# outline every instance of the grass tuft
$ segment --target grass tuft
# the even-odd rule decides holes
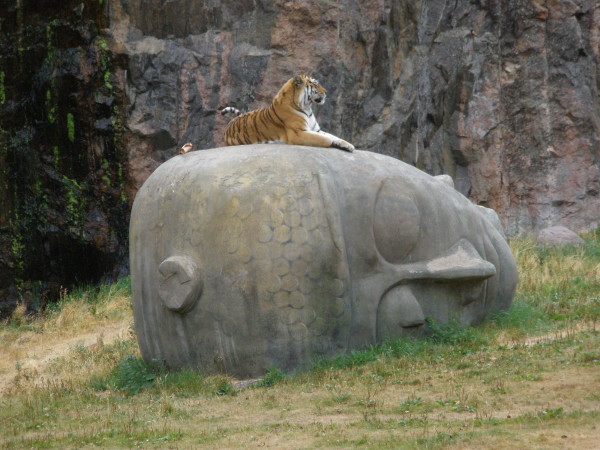
[[[118,363],[115,369],[111,373],[107,385],[113,385],[116,389],[121,391],[128,395],[135,395],[143,389],[153,386],[160,372],[159,366],[155,364],[147,364],[142,358],[129,355]]]
[[[162,371],[156,382],[156,387],[159,391],[161,395],[173,395],[180,398],[188,398],[207,394],[211,391],[210,381],[202,372],[196,369],[189,368],[185,368],[177,371]]]
[[[548,332],[552,328],[553,320],[549,314],[539,307],[525,301],[518,299],[513,302],[509,309],[497,312],[488,319],[488,323],[492,324],[497,330],[518,330],[524,333],[537,333]]]
[[[581,247],[550,248],[539,244],[532,238],[519,238],[510,243],[519,271],[519,281],[517,300],[523,302],[548,314],[549,318],[557,322],[575,319],[579,320],[598,321],[600,314],[600,233],[597,231],[586,236],[585,245]]]
[[[221,396],[235,396],[238,392],[233,385],[228,377],[224,376],[216,378],[216,389],[212,392],[216,395]]]
[[[446,345],[457,346],[461,346],[467,348],[474,348],[484,346],[489,344],[489,342],[479,334],[475,328],[458,323],[456,320],[452,320],[447,323],[439,323],[430,318],[428,320],[429,326],[431,330],[431,334],[428,339],[432,342]]]
[[[271,387],[285,379],[285,375],[284,372],[277,368],[273,367],[268,369],[266,374],[255,384],[252,386],[261,387]]]

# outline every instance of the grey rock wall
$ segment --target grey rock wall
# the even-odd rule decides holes
[[[401,159],[432,174],[448,173],[454,178],[458,189],[477,203],[497,210],[509,235],[560,223],[578,230],[597,226],[600,215],[599,185],[600,121],[598,82],[600,55],[600,7],[595,0],[561,1],[382,1],[232,1],[113,1],[109,17],[115,46],[126,57],[130,162],[131,196],[150,172],[186,142],[193,141],[196,149],[220,146],[226,119],[214,114],[216,109],[230,104],[244,111],[265,106],[287,78],[296,73],[309,72],[329,90],[328,102],[316,113],[322,128],[351,141],[359,148],[381,152]]]

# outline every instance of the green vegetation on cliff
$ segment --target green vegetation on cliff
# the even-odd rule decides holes
[[[18,302],[26,303],[29,310],[35,310],[58,299],[60,287],[84,282],[95,283],[112,271],[126,253],[128,207],[125,194],[122,94],[113,84],[113,53],[101,34],[106,25],[106,9],[96,2],[83,3],[69,0],[59,7],[25,2],[0,7],[3,40],[0,44],[0,174],[0,255],[0,317],[6,317]]]

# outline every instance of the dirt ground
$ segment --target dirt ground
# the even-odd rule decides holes
[[[0,394],[5,393],[18,375],[25,372],[32,375],[32,379],[47,380],[53,378],[50,369],[53,362],[60,358],[67,356],[76,346],[88,347],[101,342],[106,345],[110,344],[127,336],[131,325],[131,319],[125,319],[118,322],[87,330],[71,336],[65,336],[59,333],[49,334],[42,334],[34,332],[24,332],[13,342],[0,348]]]

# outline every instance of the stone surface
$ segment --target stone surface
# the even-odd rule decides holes
[[[74,285],[95,284],[103,278],[126,274],[127,223],[129,207],[125,193],[128,164],[122,132],[124,96],[117,86],[121,84],[114,69],[113,55],[101,31],[107,27],[107,15],[100,1],[65,0],[59,4],[20,0],[0,2],[0,320],[9,314],[17,302],[22,302],[31,310],[41,311],[47,303],[57,300],[61,292]]]
[[[170,160],[153,173],[139,191],[133,206],[130,228],[130,249],[135,327],[144,359],[165,361],[170,367],[197,366],[208,372],[227,372],[240,377],[257,377],[273,366],[289,371],[305,366],[320,354],[329,356],[391,338],[427,333],[427,316],[443,323],[453,319],[465,324],[478,324],[487,314],[510,306],[517,281],[515,262],[504,239],[482,210],[446,183],[448,179],[437,179],[395,159],[363,150],[350,154],[337,150],[272,144],[221,148],[183,154]]]
[[[128,116],[131,187],[132,194],[156,165],[172,156],[183,143],[191,141],[199,149],[221,146],[226,119],[214,113],[216,109],[230,104],[243,111],[266,106],[286,79],[302,71],[314,75],[328,90],[328,102],[315,113],[322,128],[355,143],[356,147],[396,157],[431,174],[451,174],[459,191],[479,204],[497,211],[509,236],[561,223],[575,230],[595,228],[600,220],[600,105],[598,87],[600,68],[600,5],[597,0],[507,1],[388,0],[323,2],[282,0],[201,2],[189,0],[121,0],[110,3],[111,30],[116,50],[122,53],[128,73],[126,88],[132,106]]]
[[[584,241],[581,237],[571,230],[562,226],[555,226],[546,228],[540,231],[537,236],[537,241],[542,244],[553,247],[570,245],[573,246],[580,246],[584,244]]]

